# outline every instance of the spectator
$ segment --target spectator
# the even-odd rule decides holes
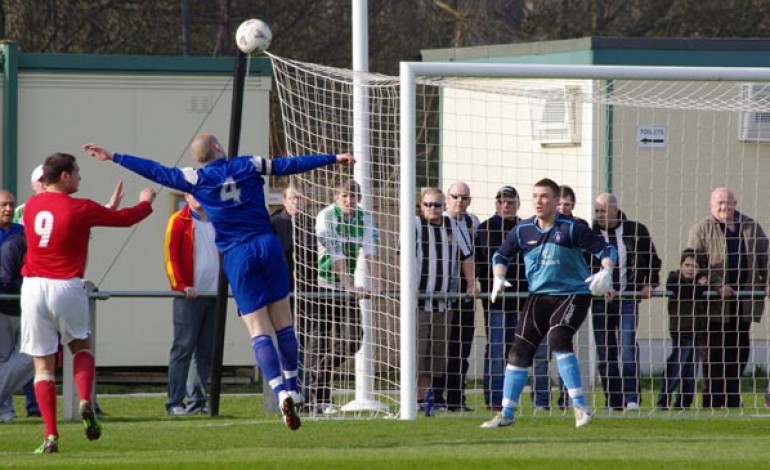
[[[294,294],[290,298],[295,324],[299,326],[297,333],[301,352],[306,351],[307,346],[308,316],[309,310],[307,297],[301,294],[317,290],[317,260],[315,254],[316,244],[312,226],[304,211],[304,197],[299,188],[289,185],[282,190],[282,208],[271,215],[271,224],[274,231],[281,243],[289,271],[290,292]],[[307,392],[304,364],[306,360],[301,358],[298,374],[300,387],[304,402],[310,402]],[[295,264],[295,257],[299,262]]]
[[[701,338],[705,331],[706,321],[706,300],[705,295],[708,280],[705,271],[705,261],[698,261],[695,251],[688,248],[681,253],[680,268],[669,273],[665,288],[672,293],[668,300],[669,330],[672,342],[672,349],[667,361],[657,402],[658,409],[669,409],[671,397],[678,387],[679,391],[672,407],[678,410],[686,409],[691,406],[694,396],[698,357],[698,348],[701,343]]]
[[[28,248],[22,272],[24,279],[21,287],[22,331],[21,351],[34,357],[35,375],[35,392],[45,427],[45,440],[36,453],[58,453],[58,430],[56,420],[56,393],[55,374],[56,356],[59,344],[67,345],[73,355],[73,376],[79,395],[79,411],[84,424],[86,437],[90,440],[100,439],[102,428],[92,403],[95,368],[95,360],[91,347],[89,327],[88,299],[83,283],[90,231],[94,226],[131,226],[149,216],[155,193],[150,187],[140,193],[139,203],[131,208],[115,211],[90,200],[74,198],[70,195],[79,190],[80,179],[79,168],[73,155],[62,153],[55,153],[46,158],[43,168],[45,191],[28,199],[23,217]]]
[[[18,300],[0,300],[0,423],[12,423],[16,416],[13,404],[13,394],[32,380],[34,373],[33,360],[31,356],[20,352],[20,304]],[[19,294],[22,280],[21,270],[26,250],[26,243],[22,226],[12,222],[15,205],[15,198],[10,192],[0,189],[0,294]]]
[[[484,354],[483,387],[484,402],[490,411],[499,411],[503,396],[503,380],[505,369],[505,359],[512,344],[519,314],[526,299],[512,295],[503,297],[491,303],[487,298],[483,299],[485,327],[487,340]],[[476,233],[475,255],[477,275],[483,292],[491,292],[493,275],[492,256],[502,244],[505,237],[521,220],[517,215],[520,204],[518,192],[513,186],[506,185],[499,189],[495,197],[495,215],[481,223]],[[528,291],[523,262],[519,255],[509,266],[505,276],[513,285],[512,292],[521,293]]]
[[[168,374],[168,392],[166,410],[170,416],[180,416],[192,414],[209,414],[205,386],[209,379],[214,338],[214,322],[216,307],[216,298],[212,296],[204,297],[198,295],[202,292],[216,292],[219,272],[219,254],[215,244],[214,228],[200,204],[192,195],[186,193],[184,197],[187,204],[169,218],[166,230],[164,252],[166,274],[172,290],[184,293],[184,298],[173,298],[173,341],[169,359]],[[195,379],[188,388],[188,376],[193,363],[195,364]],[[188,399],[185,405],[184,400],[187,393]]]
[[[287,186],[282,191],[282,208],[276,211],[271,215],[270,219],[273,230],[281,242],[283,248],[284,258],[289,269],[289,275],[290,291],[294,292],[294,274],[295,270],[294,259],[294,237],[295,233],[294,218],[301,212],[302,204],[302,197],[299,191],[293,186]]]
[[[25,397],[25,405],[28,417],[41,417],[40,411],[35,397],[33,380],[31,380],[24,385],[23,390]],[[43,169],[42,165],[38,165],[31,173],[30,186],[34,194],[38,194],[44,190],[42,179],[43,173]],[[22,216],[25,204],[21,204],[16,206],[13,217],[13,223],[23,224]],[[98,411],[98,403],[97,408]]]
[[[582,223],[588,226],[588,222],[583,219],[576,217],[573,212],[576,204],[576,196],[573,188],[567,185],[560,185],[561,194],[560,203],[557,209],[561,214],[574,218],[577,222]]]
[[[442,214],[445,201],[441,190],[437,188],[427,188],[421,195],[421,215],[417,217],[416,247],[419,285],[418,293],[429,295],[442,295],[453,291],[453,281],[460,279],[460,271],[467,284],[466,294],[476,295],[473,254],[467,238],[461,235],[460,225],[453,219]],[[446,372],[446,358],[453,313],[450,303],[443,298],[431,298],[418,300],[417,351],[417,396],[423,399],[426,415],[432,415],[433,395],[432,382]]]
[[[302,400],[297,387],[298,345],[289,304],[288,268],[282,255],[280,242],[272,231],[264,198],[264,176],[297,174],[331,164],[354,165],[356,160],[349,154],[330,154],[270,159],[252,155],[227,159],[224,149],[216,137],[205,132],[196,136],[190,145],[190,153],[201,168],[169,168],[155,161],[124,154],[116,154],[96,144],[84,144],[83,149],[96,159],[112,161],[154,181],[184,192],[192,193],[203,207],[215,228],[217,248],[222,252],[222,268],[229,281],[239,314],[252,340],[252,351],[265,380],[272,388],[275,402],[279,403],[284,423],[292,432],[300,428],[301,420],[295,408],[295,400]],[[277,346],[272,342],[275,333]]]
[[[44,185],[42,180],[43,176],[43,165],[39,165],[31,172],[30,186],[34,194],[38,194],[44,191]],[[21,204],[16,206],[13,217],[13,223],[23,224],[22,216],[25,204]]]
[[[732,191],[722,186],[712,190],[710,201],[710,215],[696,223],[689,231],[688,244],[697,254],[706,256],[708,260],[707,272],[710,285],[716,286],[720,298],[709,299],[707,311],[708,322],[703,362],[703,406],[708,408],[741,407],[740,378],[749,358],[751,322],[761,322],[765,302],[764,298],[736,297],[736,290],[768,292],[768,239],[760,225],[751,218],[736,210],[737,201]]]
[[[329,293],[329,297],[317,300],[309,324],[306,371],[308,392],[314,402],[311,411],[332,414],[339,412],[332,399],[332,376],[344,361],[352,357],[360,347],[363,334],[357,298],[347,295],[362,292],[354,284],[354,273],[362,250],[370,273],[372,293],[379,294],[379,266],[377,260],[377,246],[379,242],[379,234],[371,214],[358,207],[360,199],[360,186],[355,180],[349,179],[338,185],[335,191],[335,202],[320,211],[316,219],[316,234],[319,251],[318,285],[320,290]]]
[[[516,330],[516,336],[508,355],[503,391],[502,411],[481,425],[482,429],[511,426],[515,419],[515,410],[528,377],[528,369],[532,364],[535,351],[547,333],[549,347],[557,361],[559,372],[568,390],[573,404],[576,428],[590,424],[592,416],[582,389],[579,366],[573,345],[573,336],[587,316],[592,294],[611,300],[616,292],[612,288],[612,272],[617,258],[615,249],[587,227],[559,214],[556,210],[559,202],[560,187],[553,181],[546,178],[535,183],[533,193],[534,217],[520,222],[507,236],[493,258],[494,279],[490,299],[493,304],[503,288],[511,285],[504,277],[513,256],[522,252],[526,267],[529,295]],[[589,251],[601,260],[603,269],[590,277],[583,251]]]
[[[444,402],[443,393],[446,388],[446,404],[447,410],[452,412],[467,411],[473,411],[467,406],[465,394],[466,377],[469,366],[468,359],[470,355],[475,331],[475,298],[465,297],[454,302],[452,307],[454,311],[450,328],[447,358],[447,370],[445,384],[439,383],[433,384],[437,409]],[[459,228],[459,235],[465,238],[465,242],[473,249],[475,233],[479,226],[479,218],[467,211],[472,201],[470,189],[465,182],[455,182],[448,188],[447,195],[446,208],[444,215],[452,218]],[[456,279],[456,285],[452,287],[456,292],[463,293],[468,291],[465,278],[461,276]]]
[[[597,195],[595,203],[595,217],[593,230],[617,249],[618,261],[613,280],[614,288],[619,292],[634,291],[639,292],[638,298],[619,298],[615,300],[594,299],[592,306],[594,334],[597,351],[598,368],[607,402],[607,407],[612,410],[638,410],[641,398],[638,371],[639,356],[636,335],[638,321],[638,310],[640,299],[650,298],[653,291],[658,285],[661,262],[647,228],[641,223],[629,220],[620,209],[616,197],[608,192]]]

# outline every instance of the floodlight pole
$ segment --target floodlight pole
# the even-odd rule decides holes
[[[210,403],[210,416],[218,416],[220,403],[226,321],[228,297],[228,281],[222,268],[222,257],[220,253],[220,266],[217,291],[214,327],[214,339],[212,355]],[[243,52],[236,48],[231,110],[229,140],[227,157],[238,155],[241,130],[244,87],[247,64],[247,56]]]

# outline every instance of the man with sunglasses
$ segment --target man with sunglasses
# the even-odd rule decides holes
[[[422,194],[420,211],[421,215],[417,217],[416,248],[419,284],[419,293],[436,296],[418,301],[417,349],[418,365],[417,394],[423,399],[426,416],[432,416],[434,392],[432,384],[441,382],[446,370],[447,345],[449,340],[453,314],[450,302],[445,301],[445,294],[453,291],[461,272],[467,286],[465,293],[472,295],[477,294],[472,249],[466,238],[461,235],[459,224],[453,219],[443,214],[445,199],[439,188],[428,188]]]
[[[454,313],[449,335],[450,336],[447,355],[447,370],[445,379],[433,384],[436,394],[436,404],[437,408],[445,403],[448,411],[453,412],[473,411],[466,405],[465,392],[465,381],[469,365],[468,359],[471,351],[475,328],[475,298],[466,297],[452,302]],[[447,193],[446,206],[443,215],[451,218],[457,225],[459,234],[472,249],[475,233],[480,223],[478,217],[467,211],[472,201],[470,189],[467,183],[459,181],[449,186]],[[459,277],[455,280],[453,291],[461,293],[466,292],[468,287],[463,277]],[[446,400],[444,401],[444,390],[446,390]]]

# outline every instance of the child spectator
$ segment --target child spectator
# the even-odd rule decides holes
[[[679,391],[673,405],[673,409],[686,409],[690,407],[694,396],[698,356],[697,351],[698,345],[702,343],[701,338],[706,329],[706,300],[704,296],[707,286],[707,277],[705,272],[699,272],[699,268],[707,266],[705,262],[700,261],[694,250],[690,248],[683,250],[680,261],[680,269],[671,271],[668,276],[666,288],[673,293],[668,300],[669,328],[672,341],[672,351],[667,361],[657,405],[658,409],[669,409],[670,397],[679,386]]]

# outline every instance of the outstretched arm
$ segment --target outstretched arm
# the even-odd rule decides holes
[[[328,154],[299,156],[288,158],[277,158],[270,160],[259,157],[254,157],[255,164],[260,174],[287,175],[295,174],[310,171],[317,168],[331,164],[339,164],[345,166],[353,166],[356,162],[352,154],[348,153],[334,155]]]
[[[113,161],[114,153],[101,146],[97,144],[92,143],[88,143],[83,145],[82,150],[87,153],[93,157],[103,161]]]
[[[336,163],[345,166],[353,166],[356,162],[356,161],[351,153],[344,153],[342,154],[337,154],[336,157]]]
[[[97,144],[90,143],[83,145],[83,151],[87,153],[93,157],[103,161],[112,161],[150,180],[162,185],[184,192],[191,192],[197,178],[197,174],[194,169],[188,168],[183,170],[178,168],[168,167],[157,162],[149,159],[123,154],[115,153]]]

